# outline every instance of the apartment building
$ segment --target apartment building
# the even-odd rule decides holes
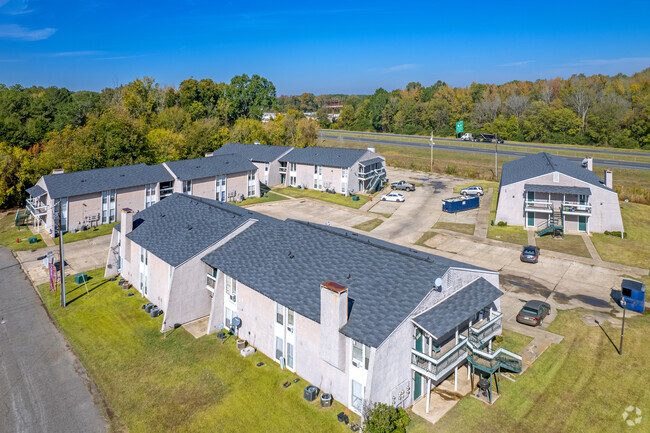
[[[214,155],[231,154],[237,154],[252,162],[257,167],[258,171],[259,181],[266,186],[271,187],[281,184],[280,164],[279,159],[294,148],[291,147],[256,144],[229,143],[214,152]]]

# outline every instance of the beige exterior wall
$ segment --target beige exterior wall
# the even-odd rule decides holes
[[[535,184],[561,186],[582,187],[590,188],[591,194],[588,201],[592,205],[591,216],[587,217],[587,232],[622,231],[623,227],[617,193],[582,181],[559,172],[559,182],[553,182],[553,172],[545,175],[529,179],[501,187],[499,195],[495,224],[500,221],[506,222],[510,225],[521,226],[525,227],[527,223],[524,209],[525,193],[524,184]],[[568,201],[574,201],[578,198],[574,195],[551,194],[551,199],[556,210],[564,197]],[[577,230],[577,218],[570,217],[566,229],[572,231]],[[536,223],[546,220],[546,215],[536,212],[535,217]],[[546,200],[544,193],[534,196]]]
[[[79,230],[84,222],[84,218],[91,215],[100,216],[101,214],[101,192],[91,194],[69,197],[68,202],[68,231],[75,229]],[[119,213],[116,209],[116,214],[120,214]]]
[[[215,177],[205,178],[197,179],[193,180],[192,189],[192,195],[195,196],[214,200],[216,192],[216,181]]]
[[[120,217],[121,209],[129,208],[137,212],[144,209],[145,205],[145,185],[120,189],[116,190],[116,220],[119,221]]]

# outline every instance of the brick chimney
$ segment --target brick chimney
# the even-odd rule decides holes
[[[133,227],[133,213],[132,209],[128,208],[123,208],[121,211],[120,234],[120,256],[123,260],[130,261],[130,240],[126,236],[132,231]]]
[[[613,189],[613,174],[611,170],[607,169],[604,172],[604,180],[605,186],[606,186],[611,189]]]
[[[348,322],[348,288],[330,281],[328,281],[320,285],[320,355],[323,360],[340,370],[345,371],[346,357],[346,339],[339,331]]]

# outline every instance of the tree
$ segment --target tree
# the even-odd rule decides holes
[[[253,119],[239,118],[231,129],[230,134],[232,141],[240,143],[253,143],[258,141],[266,145],[267,141],[267,136],[265,131],[263,128],[261,121]]]
[[[481,101],[476,104],[474,110],[474,117],[479,125],[483,125],[486,123],[492,123],[497,117],[499,109],[501,105],[501,100],[499,96],[491,98],[485,98]]]
[[[5,208],[22,204],[24,199],[25,179],[23,175],[23,169],[29,158],[28,152],[18,147],[11,146],[4,142],[0,142],[0,208]]]
[[[276,98],[276,89],[272,82],[258,75],[253,75],[250,78],[245,74],[231,78],[231,82],[227,89],[227,96],[232,100],[231,113],[231,118],[248,117],[257,119],[261,119],[262,113],[267,110],[270,110],[274,103]]]
[[[529,106],[529,97],[515,94],[512,94],[506,99],[505,104],[507,109],[509,113],[515,115],[518,121]]]
[[[582,121],[582,130],[586,132],[587,126],[587,121],[586,121],[588,112],[593,102],[594,96],[593,92],[584,80],[580,80],[573,85],[570,91],[567,99],[568,103],[580,117]]]
[[[155,114],[160,112],[164,107],[164,102],[165,90],[160,87],[153,78],[144,76],[143,79],[138,78],[124,87],[123,92],[123,103],[128,113],[131,117],[140,118],[144,120],[149,120]]]
[[[376,403],[371,407],[364,407],[364,414],[363,433],[406,433],[406,428],[410,422],[410,418],[404,409],[395,407],[382,403]]]

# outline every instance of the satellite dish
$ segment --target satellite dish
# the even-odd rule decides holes
[[[233,318],[231,323],[234,328],[240,328],[242,323],[241,319],[237,316]]]
[[[585,168],[588,164],[588,159],[586,158],[584,158],[582,162],[582,164]]]
[[[435,285],[440,291],[442,288],[442,280],[441,278],[437,278],[435,281]]]

